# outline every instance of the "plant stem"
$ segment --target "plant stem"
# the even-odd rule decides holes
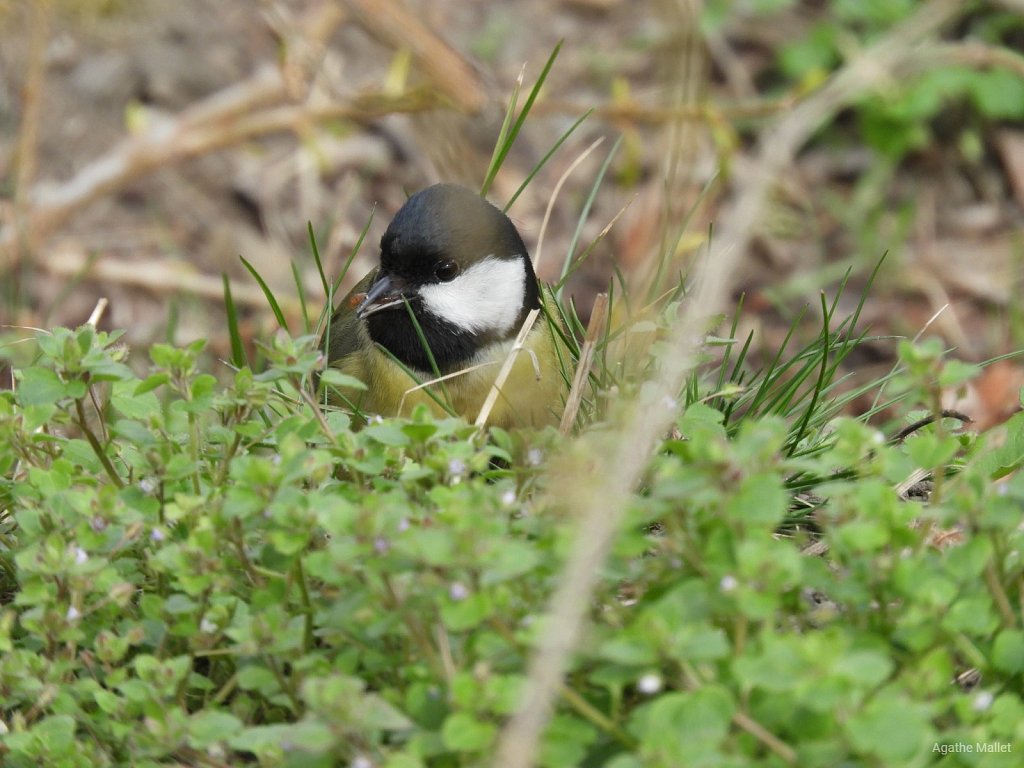
[[[96,436],[88,425],[84,411],[81,398],[75,400],[75,404],[78,426],[82,431],[97,457],[108,475],[118,488],[123,488],[124,484],[103,448],[100,444]]]

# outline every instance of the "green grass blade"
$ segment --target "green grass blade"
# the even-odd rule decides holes
[[[328,280],[326,276],[316,238],[311,221],[307,221],[307,231],[310,244],[311,250],[317,270],[324,291],[325,297],[328,293]]]
[[[318,329],[323,327],[330,319],[334,312],[334,299],[348,272],[355,258],[361,249],[374,217],[375,211],[375,206],[371,211],[367,221],[362,230],[351,252],[347,258],[338,277],[331,284],[327,279],[321,264],[317,262],[327,300],[317,324]],[[314,258],[318,260],[318,251],[314,250]]]
[[[546,165],[548,161],[561,146],[584,121],[595,111],[591,108],[582,115],[565,131],[527,175],[516,191],[503,208],[503,211],[507,213],[508,211],[539,171]]]
[[[481,190],[481,197],[486,196],[503,160],[502,152],[503,148],[506,154],[511,145],[509,137],[515,114],[522,85],[522,73],[514,85],[498,136],[496,141]]]
[[[414,386],[418,386],[423,383],[413,370],[401,361],[389,350],[379,344],[374,345],[398,366],[407,375]],[[457,415],[451,405],[443,400],[433,391],[431,387],[425,387],[419,391],[422,391],[429,397],[443,410],[449,415],[453,417]]]
[[[273,293],[267,284],[255,269],[243,256],[239,256],[243,264],[259,285],[271,308],[280,326],[287,331],[289,330],[285,317]]]
[[[723,353],[722,359],[719,366],[719,373],[717,383],[717,391],[721,391],[724,387],[728,373],[729,364],[734,344],[727,344]],[[734,312],[729,334],[729,339],[735,339],[741,314],[745,299],[745,293],[741,293]]]
[[[168,312],[168,317],[165,329],[165,339],[166,343],[173,345],[176,337],[180,316],[180,309],[178,300],[173,298],[169,303]]]
[[[335,292],[339,288],[345,279],[353,261],[360,251],[365,241],[366,236],[371,226],[375,216],[376,206],[374,206],[371,211],[366,223],[362,229],[359,236],[338,277],[334,283]]]
[[[667,186],[664,193],[666,204],[664,212],[666,220],[662,233],[659,255],[654,276],[647,288],[647,302],[651,303],[662,290],[662,284],[668,263],[673,259],[679,248],[679,244],[686,232],[690,229],[693,218],[700,207],[709,196],[719,177],[716,171],[707,181],[694,201],[683,217],[674,235],[670,239],[668,231],[669,226],[668,221],[670,210],[668,206],[669,194]],[[710,249],[713,239],[714,226],[712,221],[708,226],[707,248]]]
[[[822,292],[820,297],[823,316],[823,323],[821,353],[821,362],[818,379],[810,394],[810,400],[797,428],[789,440],[789,444],[785,450],[788,456],[792,456],[795,449],[800,443],[807,431],[809,423],[824,389],[827,383],[827,376],[830,346],[829,339],[829,328],[830,312],[825,294]],[[833,310],[837,304],[833,303]]]
[[[297,295],[300,303],[304,332],[306,334],[311,334],[311,325],[307,307],[306,294],[296,262],[293,259],[290,264],[294,282],[295,282]]]
[[[332,321],[334,314],[332,310],[334,302],[334,287],[328,284],[327,288],[327,298],[325,310],[322,312],[322,321],[324,325],[323,333],[320,344],[322,352],[325,358],[324,365],[329,366],[332,362],[329,358],[331,331]],[[329,404],[327,389],[324,387],[323,396],[323,404],[326,408]],[[319,380],[319,376],[314,376],[314,385],[318,386]],[[323,320],[324,314],[327,320]]]
[[[574,259],[577,243],[601,184],[609,166],[623,140],[621,134],[610,150],[598,172],[579,216],[577,226],[566,254],[559,280],[556,284],[556,296],[560,301],[571,266],[574,262],[580,262],[586,254],[581,254],[580,259]]]
[[[531,90],[517,118],[496,146],[493,156],[482,186],[481,195],[486,196],[518,135],[562,47],[564,41],[560,41],[555,47],[548,59],[535,84]],[[506,119],[510,116],[514,108],[513,101]]]
[[[441,373],[429,344],[408,299],[404,299],[404,304],[420,343],[427,357],[431,367],[431,371],[435,378],[441,378]],[[444,409],[451,415],[456,415],[451,405],[451,400],[446,387],[445,382],[441,381],[437,383],[440,388],[446,404]],[[429,391],[430,387],[426,387],[424,391]]]
[[[780,361],[807,308],[805,305],[791,324],[783,341],[762,376],[760,384],[747,409],[748,413],[758,414],[759,407],[768,395],[772,385],[776,382],[780,369]]]
[[[231,352],[231,363],[237,368],[245,367],[248,363],[243,342],[240,334],[237,309],[232,296],[229,279],[226,273],[222,273],[223,292]]]

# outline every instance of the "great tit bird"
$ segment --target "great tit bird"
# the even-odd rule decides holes
[[[366,414],[408,415],[417,404],[426,403],[435,413],[442,413],[435,400],[416,385],[447,376],[443,382],[429,385],[434,395],[442,401],[446,396],[453,411],[471,421],[476,418],[530,311],[541,306],[541,289],[522,238],[507,216],[475,192],[455,184],[437,184],[412,195],[393,218],[380,242],[380,265],[361,280],[335,310],[321,343],[329,365],[365,383],[366,390],[342,389],[338,404],[347,401]],[[559,367],[556,333],[541,316],[529,332],[487,421],[503,428],[553,424],[562,403],[563,378]]]

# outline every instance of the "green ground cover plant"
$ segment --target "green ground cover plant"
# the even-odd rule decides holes
[[[153,347],[147,376],[130,371],[116,336],[85,327],[38,335],[34,361],[19,370],[16,390],[0,394],[0,574],[0,714],[5,765],[473,765],[485,762],[524,685],[524,666],[573,529],[558,509],[535,504],[566,438],[552,433],[482,436],[461,419],[382,420],[354,433],[343,411],[322,411],[298,392],[321,360],[314,338],[279,335],[264,350],[271,365],[258,376],[243,367],[223,386],[196,364],[203,345]],[[731,426],[717,371],[710,366],[652,462],[603,571],[585,642],[578,650],[541,749],[543,766],[932,764],[1013,766],[1024,734],[1021,527],[1024,416],[1014,417],[999,435],[972,436],[942,417],[900,441],[888,440],[862,420],[805,418],[833,403],[816,383],[791,411],[751,411]],[[928,344],[902,346],[902,367],[886,384],[903,403],[930,411],[936,392],[977,373]],[[935,477],[928,504],[902,499],[896,487],[923,467]],[[935,533],[956,528],[956,546],[937,546]],[[993,752],[956,753],[963,743],[992,746]]]

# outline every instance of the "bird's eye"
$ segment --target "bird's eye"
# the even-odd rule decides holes
[[[437,279],[444,282],[448,282],[454,279],[459,274],[459,267],[454,261],[448,260],[440,263],[435,270],[435,275]]]

